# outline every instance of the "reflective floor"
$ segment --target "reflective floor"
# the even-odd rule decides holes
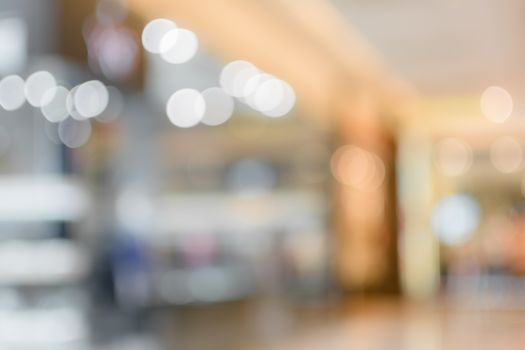
[[[202,350],[212,349],[219,350],[330,350],[367,349],[378,350],[407,349],[412,350],[447,349],[525,349],[525,311],[514,310],[470,308],[443,303],[425,304],[412,304],[381,300],[383,301],[355,301],[322,306],[294,307],[268,303],[243,303],[179,310],[168,317],[170,326],[164,329],[165,335],[169,340],[169,349]]]

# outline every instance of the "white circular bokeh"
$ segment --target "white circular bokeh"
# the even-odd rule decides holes
[[[296,96],[294,91],[292,87],[287,83],[281,80],[281,82],[284,92],[283,97],[278,106],[273,109],[267,111],[263,111],[263,115],[264,114],[270,117],[280,117],[284,116],[290,112],[294,108],[296,101]]]
[[[70,148],[76,148],[80,147],[86,143],[89,139],[91,135],[92,129],[91,124],[89,120],[77,120],[69,118],[59,123],[58,128],[58,135],[61,142],[65,145]]]
[[[24,104],[25,100],[25,82],[20,76],[16,75],[11,75],[4,78],[0,81],[0,106],[9,111],[13,111],[19,108]]]
[[[272,78],[261,83],[258,87],[254,95],[254,105],[257,110],[261,112],[270,112],[280,107],[285,99],[285,88],[283,82],[275,78]]]
[[[331,171],[335,178],[341,183],[345,185],[361,191],[374,191],[384,184],[386,173],[386,168],[382,159],[376,154],[359,147],[352,145],[345,145],[336,150],[331,159]]]
[[[32,106],[37,107],[41,107],[43,98],[46,93],[56,87],[57,83],[55,78],[50,72],[46,71],[39,71],[30,75],[27,79],[25,85],[25,95],[28,101]]]
[[[512,97],[509,92],[502,88],[497,86],[491,86],[484,91],[481,97],[480,107],[482,112],[487,119],[493,122],[498,123],[502,123],[506,121],[512,114],[514,105]]]
[[[246,61],[239,60],[228,63],[222,70],[220,77],[220,84],[223,90],[228,94],[239,99],[254,109],[270,117],[280,117],[286,115],[294,108],[296,101],[295,91],[288,83],[262,71],[252,64]]]
[[[82,84],[76,90],[74,96],[74,103],[76,111],[84,118],[91,118],[101,114],[107,107],[109,99],[109,94],[105,85],[101,81],[93,80]]]
[[[179,64],[184,63],[192,59],[198,51],[199,43],[197,36],[192,31],[185,29],[172,29],[163,36],[160,43],[160,49],[161,57],[167,62],[173,64]]]
[[[166,19],[155,19],[147,24],[144,29],[142,33],[142,43],[145,50],[152,53],[157,54],[161,54],[161,42],[164,36],[172,29],[176,29],[176,25],[173,21]]]
[[[233,96],[234,94],[233,89],[234,91],[234,82],[238,74],[245,69],[255,69],[256,67],[252,64],[246,61],[238,60],[228,63],[222,70],[220,76],[220,84],[223,90],[228,94]]]
[[[181,89],[172,94],[167,103],[166,112],[170,121],[175,125],[182,128],[188,128],[197,125],[202,119],[206,110],[206,106],[205,101],[201,93],[193,89]]]
[[[256,109],[255,100],[256,93],[258,89],[263,83],[267,81],[276,78],[269,74],[263,73],[255,75],[248,80],[244,86],[244,91],[242,101],[249,105],[251,108]]]
[[[437,156],[436,160],[439,168],[442,173],[447,176],[459,176],[467,172],[471,168],[473,161],[473,152],[468,144],[460,139],[449,137],[440,141],[437,146]]]
[[[478,226],[480,221],[481,211],[478,201],[472,196],[465,194],[456,194],[445,197],[437,203],[433,211],[432,218],[432,228],[438,239],[445,245],[458,245],[467,241],[474,233]]]
[[[80,113],[76,110],[75,101],[74,103],[76,92],[80,86],[78,85],[71,89],[66,99],[66,108],[68,112],[68,113],[73,119],[78,120],[82,120],[86,119],[86,118],[79,114]]]
[[[490,151],[490,158],[493,165],[497,170],[503,173],[511,173],[520,169],[523,164],[523,148],[521,143],[513,137],[508,136],[504,136],[495,140],[491,146]]]
[[[250,89],[248,88],[248,84],[253,78],[257,78],[262,73],[259,69],[253,66],[252,67],[248,67],[241,70],[237,72],[233,78],[231,88],[231,95],[238,98],[245,98],[250,93]]]
[[[49,90],[44,94],[42,102],[41,111],[44,116],[49,122],[56,123],[65,120],[69,114],[66,103],[69,94],[69,90],[62,86],[58,86]]]
[[[232,116],[234,108],[234,102],[232,97],[224,92],[221,88],[215,87],[205,89],[202,93],[206,106],[204,115],[202,119],[202,123],[211,126],[216,126],[225,123]]]

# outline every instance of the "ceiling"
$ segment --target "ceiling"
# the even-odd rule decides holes
[[[525,29],[525,3],[521,0],[387,0],[332,0],[343,13],[345,17],[372,42],[388,63],[421,90],[428,93],[470,93],[477,92],[487,86],[497,84],[522,90],[525,85],[525,73],[522,68],[525,57],[525,43],[523,36]]]

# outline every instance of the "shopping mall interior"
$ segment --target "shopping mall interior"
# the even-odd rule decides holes
[[[358,350],[525,349],[525,121],[525,72],[520,72],[525,58],[525,3],[520,0],[395,0],[0,0],[0,350]]]

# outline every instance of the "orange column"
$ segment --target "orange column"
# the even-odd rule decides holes
[[[335,240],[335,264],[337,278],[343,288],[349,291],[368,292],[398,292],[399,287],[397,255],[397,222],[395,184],[395,154],[396,150],[393,135],[382,120],[374,99],[361,93],[359,98],[345,104],[346,108],[339,115],[337,133],[339,145],[332,158],[331,164],[332,172],[336,180],[334,184],[334,199],[333,222],[336,235]]]

